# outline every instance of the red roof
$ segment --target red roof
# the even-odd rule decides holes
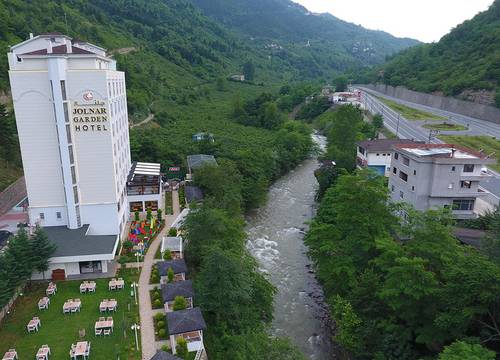
[[[66,45],[59,45],[61,46],[56,46],[52,48],[52,54],[60,55],[61,54],[67,54],[67,49]],[[72,53],[75,54],[84,54],[82,55],[89,54],[95,54],[91,52],[84,49],[82,49],[78,47],[72,46]],[[46,48],[38,50],[32,52],[21,54],[19,55],[49,55]]]

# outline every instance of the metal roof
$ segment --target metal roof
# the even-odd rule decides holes
[[[418,143],[414,141],[409,139],[378,139],[374,140],[366,140],[357,142],[357,145],[363,148],[369,152],[389,152],[393,151],[392,147],[395,145],[401,144]]]
[[[162,285],[161,289],[163,301],[166,302],[175,300],[175,296],[180,296],[188,298],[190,297],[193,298],[194,296],[194,291],[191,280],[186,280],[184,281],[179,281]]]
[[[185,262],[184,259],[178,259],[174,260],[162,261],[156,264],[158,268],[160,276],[166,276],[169,268],[172,268],[175,274],[183,273],[187,273],[187,267]]]
[[[186,201],[190,204],[194,202],[198,202],[203,200],[204,196],[202,191],[199,187],[186,185],[185,188],[185,193]]]
[[[217,165],[217,163],[214,156],[213,155],[197,154],[195,155],[191,155],[187,156],[187,160],[188,166],[190,169],[194,169],[199,168],[206,164],[210,164]]]
[[[171,354],[164,351],[159,351],[149,360],[183,360],[176,356]]]
[[[43,229],[51,242],[57,246],[56,250],[52,256],[53,257],[81,256],[92,255],[112,254],[119,236],[115,235],[87,235],[89,225],[87,224],[77,229],[70,229],[65,226],[45,227]]]
[[[167,249],[172,251],[181,252],[182,252],[182,238],[180,237],[173,237],[165,236],[167,237],[163,237],[161,247],[161,252],[163,252]]]
[[[171,335],[186,333],[188,332],[206,329],[206,324],[199,308],[194,308],[171,312],[166,314],[169,333]]]

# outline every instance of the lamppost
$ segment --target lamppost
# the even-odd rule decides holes
[[[139,351],[139,347],[138,340],[137,330],[141,329],[139,328],[141,327],[137,324],[133,324],[130,329],[135,331],[135,337],[136,347],[137,351]]]
[[[137,282],[133,282],[131,285],[131,294],[132,296],[132,292],[135,298],[135,302],[136,306],[138,304],[137,297],[137,289],[139,285]]]
[[[137,270],[138,274],[139,272],[139,259],[141,255],[142,254],[138,251],[134,254],[136,258]]]

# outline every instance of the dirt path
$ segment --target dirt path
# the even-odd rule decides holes
[[[154,114],[149,114],[146,118],[138,123],[132,124],[130,125],[130,129],[141,126],[146,124],[152,120],[154,119]]]

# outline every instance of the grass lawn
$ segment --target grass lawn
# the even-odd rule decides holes
[[[403,105],[399,103],[392,101],[382,97],[376,97],[381,101],[388,106],[399,113],[408,120],[447,120],[443,117],[439,116],[423,111]]]
[[[472,149],[477,151],[483,149],[486,154],[490,154],[495,152],[495,156],[497,161],[496,163],[488,166],[496,171],[500,171],[500,164],[499,160],[500,156],[500,141],[494,138],[486,136],[469,136],[447,135],[443,135],[438,137],[448,143],[457,144],[468,147]]]
[[[33,359],[39,347],[44,344],[48,344],[51,349],[50,359],[68,359],[71,344],[82,340],[91,341],[90,359],[119,359],[141,359],[141,354],[135,350],[135,336],[130,327],[133,323],[139,321],[138,308],[130,294],[130,283],[138,279],[137,269],[122,270],[118,276],[125,278],[125,289],[117,291],[108,291],[108,279],[96,279],[97,288],[95,293],[79,294],[79,287],[81,281],[66,281],[57,283],[58,290],[56,294],[50,298],[51,302],[48,310],[38,311],[37,303],[39,299],[45,295],[46,283],[33,285],[24,295],[19,297],[15,305],[0,327],[0,356],[11,347],[16,349],[20,359]],[[114,321],[114,330],[111,336],[99,337],[94,336],[94,325],[100,316],[112,316]],[[82,308],[80,313],[63,315],[62,310],[63,303],[70,298],[80,298],[82,302]],[[118,308],[116,312],[104,314],[99,312],[99,302],[105,298],[115,298],[118,302]],[[27,334],[26,325],[33,316],[38,316],[41,320],[41,327],[38,333]],[[83,339],[79,339],[79,331],[84,327],[86,334]]]
[[[172,196],[172,192],[168,191],[166,191],[165,194],[165,214],[168,215],[172,215],[173,213],[173,206],[172,202],[173,202]]]
[[[456,124],[444,122],[443,123],[435,124],[429,124],[423,125],[424,128],[429,129],[435,130],[450,131],[458,131],[467,130],[467,127],[457,124]]]

